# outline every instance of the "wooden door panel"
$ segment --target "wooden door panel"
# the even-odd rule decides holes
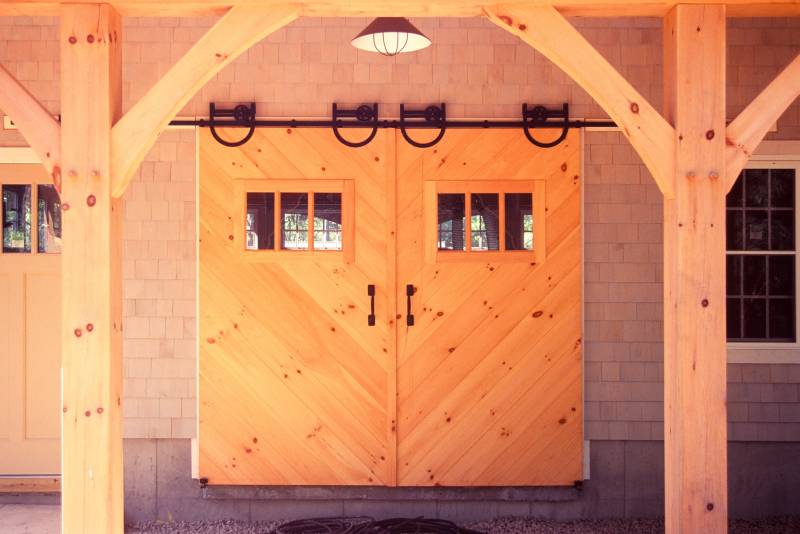
[[[61,282],[60,275],[57,271],[40,273],[34,272],[27,275],[25,281],[25,323],[26,351],[25,382],[30,386],[26,388],[25,408],[26,426],[25,436],[29,439],[49,439],[58,440],[60,436],[60,419],[58,415],[61,410],[60,387],[60,326],[61,322],[60,291]]]
[[[9,439],[14,423],[14,413],[19,410],[16,387],[20,381],[19,372],[19,346],[16,336],[12,337],[11,333],[19,328],[18,321],[12,313],[19,303],[18,291],[15,291],[19,274],[0,272],[0,443]]]
[[[394,231],[393,137],[382,131],[369,146],[355,150],[342,146],[328,130],[284,130],[260,129],[246,145],[235,150],[218,145],[205,131],[200,136],[200,392],[199,473],[213,484],[394,485],[396,463],[394,431],[395,362]],[[281,251],[242,260],[238,206],[230,193],[241,180],[290,184],[284,191],[307,191],[324,179],[353,184],[353,204],[349,216],[355,217],[350,234],[342,238],[353,240],[352,256],[325,257],[326,251],[303,252]],[[375,284],[376,326],[367,325],[370,304],[367,285]]]
[[[60,352],[60,324],[61,318],[60,295],[60,255],[37,252],[37,227],[38,209],[31,209],[31,252],[23,253],[0,252],[0,475],[56,475],[60,473],[60,425],[61,421]],[[4,184],[18,184],[31,185],[31,208],[37,205],[37,184],[51,184],[52,180],[40,165],[0,165],[0,188]]]
[[[573,131],[562,145],[551,149],[537,149],[515,131],[450,131],[441,143],[426,151],[398,145],[398,299],[404,297],[407,282],[417,287],[413,299],[414,327],[401,323],[398,334],[398,483],[402,485],[570,485],[582,475],[582,381],[581,294],[582,290],[580,148],[579,134]],[[429,250],[436,228],[435,183],[447,183],[446,192],[474,182],[476,192],[517,183],[540,180],[545,186],[534,195],[534,261],[521,261],[518,252],[467,252],[448,255]],[[536,226],[547,238],[536,242]]]

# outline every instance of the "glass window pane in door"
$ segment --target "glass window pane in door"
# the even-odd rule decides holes
[[[506,250],[533,250],[533,233],[532,194],[528,193],[506,193],[505,198],[505,230]]]
[[[281,248],[289,250],[308,250],[308,193],[281,193],[281,219],[282,223],[281,240]]]
[[[465,194],[438,194],[438,250],[457,250],[461,251],[465,250],[466,237],[465,236]]]
[[[471,198],[471,250],[476,251],[494,251],[499,250],[499,195],[496,193],[472,193]]]
[[[342,250],[342,193],[314,193],[314,250]]]
[[[274,193],[270,192],[247,192],[246,238],[246,250],[269,250],[274,249],[275,235]]]
[[[39,253],[61,253],[61,248],[62,227],[61,212],[61,204],[60,197],[54,186],[49,184],[41,184],[37,186],[37,212],[38,242],[37,249]]]
[[[31,253],[31,185],[2,185],[3,253]]]

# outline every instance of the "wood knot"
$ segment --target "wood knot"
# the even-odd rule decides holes
[[[86,330],[89,332],[92,332],[94,328],[94,327],[92,323],[88,323],[86,326]]]
[[[542,316],[543,315],[543,311],[539,310],[537,311],[535,311],[532,315],[533,318],[538,318]]]
[[[68,211],[70,208],[70,204],[66,202],[62,204],[62,210],[64,211]]]
[[[514,25],[513,24],[513,22],[512,18],[506,15],[500,15],[498,18],[506,24],[510,26]]]
[[[68,42],[73,45],[77,43],[77,38],[73,35],[68,38]]]
[[[98,414],[102,414],[104,411],[105,410],[101,407],[98,407],[96,410]]]
[[[86,418],[91,416],[91,412],[90,410],[86,410],[84,414]]]
[[[234,239],[234,236],[232,235],[228,235],[228,239],[231,241],[235,240]]]
[[[562,425],[566,424],[567,421],[565,417],[564,419],[563,417],[558,420],[558,422],[561,426]]]
[[[701,305],[704,307],[708,307],[709,303],[708,299],[704,299],[701,301]]]
[[[714,504],[709,502],[706,506],[706,509],[709,511],[713,511],[714,509]]]
[[[519,30],[524,31],[528,28],[527,27],[525,24],[521,24],[517,27],[519,27]]]
[[[74,328],[74,335],[79,338],[80,337],[82,336],[82,331],[80,328],[76,328],[75,330]]]
[[[86,202],[89,207],[91,207],[95,206],[96,202],[96,197],[93,195],[91,194],[87,197]]]
[[[706,137],[706,139],[711,140],[715,137],[715,133],[714,130],[708,130],[705,135]]]
[[[632,113],[637,114],[639,113],[639,107],[638,103],[634,102],[633,101],[630,105],[630,109]]]
[[[88,34],[86,38],[87,42],[91,44],[92,43],[95,41],[95,37],[91,34]]]

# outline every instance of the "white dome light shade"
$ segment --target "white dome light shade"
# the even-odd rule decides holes
[[[359,49],[372,52],[377,52],[387,56],[392,56],[402,53],[418,51],[430,45],[431,41],[405,18],[399,17],[381,17],[374,20],[360,33],[351,41],[352,45]]]

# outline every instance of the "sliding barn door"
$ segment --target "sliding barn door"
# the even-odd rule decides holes
[[[562,145],[549,149],[534,148],[518,131],[450,131],[438,145],[421,151],[398,141],[398,229],[397,256],[398,306],[402,315],[398,327],[398,485],[410,486],[564,485],[582,479],[581,224],[580,132],[573,131]]]
[[[381,130],[371,144],[355,150],[339,143],[328,129],[259,129],[248,143],[238,148],[226,148],[212,139],[207,129],[200,132],[200,267],[199,474],[213,484],[316,485],[395,485],[396,458],[394,441],[396,344],[394,288],[394,132]],[[242,131],[222,131],[221,135],[235,139]],[[344,133],[357,139],[365,132],[348,130]]]

